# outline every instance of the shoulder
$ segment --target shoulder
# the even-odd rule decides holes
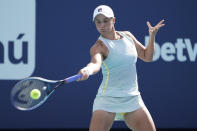
[[[131,31],[118,31],[125,34],[126,35],[132,34],[129,32]]]
[[[98,53],[104,55],[102,56],[107,56],[108,52],[108,49],[104,43],[103,43],[99,38],[91,48],[90,51],[91,56],[92,56]]]
[[[136,47],[137,51],[138,50],[142,48],[144,49],[144,47],[142,45],[135,37],[130,31],[122,31],[122,33],[123,33],[129,37],[134,43]]]
[[[135,40],[135,38],[133,34],[129,31],[119,31],[122,33],[126,35],[133,40]]]
[[[90,50],[94,50],[103,49],[107,48],[105,44],[104,44],[99,38],[91,48]]]

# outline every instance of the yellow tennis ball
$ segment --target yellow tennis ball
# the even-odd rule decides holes
[[[37,89],[33,89],[30,93],[30,97],[35,100],[39,99],[41,95],[41,92]]]

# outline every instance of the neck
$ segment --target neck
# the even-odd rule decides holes
[[[101,33],[102,37],[113,40],[117,40],[121,39],[121,36],[114,30],[110,31],[112,32],[107,32],[106,34],[102,34]]]

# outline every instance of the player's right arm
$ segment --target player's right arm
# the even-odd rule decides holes
[[[79,72],[79,74],[82,74],[82,78],[78,80],[84,80],[88,79],[89,75],[96,74],[100,69],[103,61],[108,55],[108,51],[109,53],[108,49],[101,40],[97,40],[95,44],[91,47],[90,52],[91,60],[87,65],[86,67],[82,68]]]

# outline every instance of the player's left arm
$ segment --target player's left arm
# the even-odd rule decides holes
[[[153,58],[154,52],[154,47],[155,37],[159,29],[164,26],[163,22],[165,21],[163,20],[161,20],[158,24],[153,27],[151,26],[150,22],[147,22],[147,25],[149,29],[149,38],[148,45],[146,47],[141,44],[129,31],[128,31],[123,32],[133,40],[137,50],[138,56],[141,59],[146,62],[151,62]]]

